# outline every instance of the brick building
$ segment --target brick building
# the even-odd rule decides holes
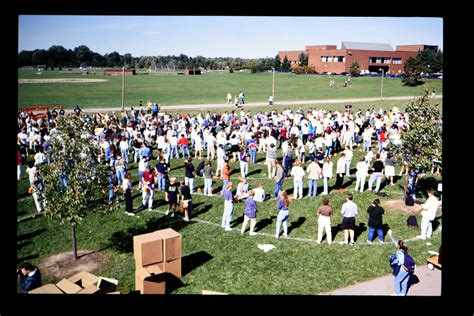
[[[397,45],[394,51],[390,44],[372,43],[350,42],[343,41],[339,50],[336,45],[320,45],[306,46],[304,51],[279,51],[279,56],[282,63],[286,55],[292,68],[299,66],[299,57],[302,52],[308,55],[308,65],[313,68],[316,72],[327,72],[336,73],[349,72],[352,63],[357,60],[360,66],[361,71],[378,72],[382,69],[388,74],[394,74],[403,72],[405,60],[409,57],[415,57],[419,50],[432,49],[437,50],[438,46],[426,45]]]
[[[125,69],[123,72],[122,68],[112,68],[110,69],[105,69],[104,71],[104,75],[120,75],[120,76],[124,74],[125,75],[134,75],[136,74],[135,69],[131,68]]]

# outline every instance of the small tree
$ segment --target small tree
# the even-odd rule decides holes
[[[291,68],[289,61],[287,57],[287,56],[286,54],[283,60],[283,64],[282,62],[281,69],[284,70],[290,70]]]
[[[300,64],[299,65],[303,67],[306,66],[308,66],[308,55],[303,52],[299,55],[299,60]]]
[[[281,68],[281,62],[279,54],[277,54],[274,59],[274,63],[273,66],[275,69],[276,70],[280,70]]]
[[[423,71],[424,67],[422,63],[421,63],[419,59],[411,57],[409,57],[406,61],[404,67],[404,73],[401,79],[404,85],[412,86],[416,86],[424,83],[421,79],[421,74]]]
[[[55,161],[50,166],[46,165],[39,166],[39,172],[44,182],[44,192],[46,203],[46,210],[45,215],[48,219],[58,221],[60,225],[70,225],[72,229],[73,258],[77,260],[76,227],[88,214],[95,213],[106,214],[116,209],[116,205],[108,203],[108,166],[99,163],[96,158],[99,150],[98,145],[89,137],[94,133],[85,130],[83,121],[78,116],[57,117],[57,132],[51,139],[53,147],[51,153]],[[60,178],[65,175],[67,179],[67,188],[61,183]]]
[[[356,59],[351,65],[350,68],[350,72],[351,76],[356,76],[360,75],[360,65]]]
[[[430,170],[432,163],[432,159],[437,159],[441,160],[442,152],[442,132],[441,117],[439,109],[439,104],[431,104],[428,97],[424,96],[412,102],[407,106],[406,110],[409,120],[409,129],[401,134],[402,148],[404,150],[408,149],[411,154],[409,160],[409,166],[414,168],[418,167],[425,170]]]

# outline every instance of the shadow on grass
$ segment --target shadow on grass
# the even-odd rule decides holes
[[[17,195],[17,199],[19,200],[25,198],[29,196],[33,196],[30,194],[26,191],[27,192],[24,192],[20,194]]]
[[[166,281],[165,288],[166,293],[169,294],[173,292],[175,290],[182,287],[187,286],[181,280],[181,279],[170,273],[166,273],[165,278]]]
[[[184,164],[183,165],[177,166],[173,168],[170,169],[170,171],[175,170],[177,170],[185,167]]]
[[[331,226],[331,230],[332,240],[334,241],[338,233],[342,231],[342,224],[339,224],[335,226]],[[324,241],[324,238],[323,239]]]
[[[44,228],[40,228],[42,229],[39,229],[29,233],[27,233],[17,236],[17,241],[22,241],[24,240],[33,238],[37,236],[46,231],[46,229]]]
[[[359,225],[356,225],[354,231],[354,241],[357,241],[359,237],[362,233],[363,232],[367,230],[366,224],[364,223],[359,223]]]
[[[288,228],[288,234],[290,234],[292,230],[299,228],[306,220],[306,218],[301,216],[295,221],[291,222],[290,226]]]
[[[268,217],[262,220],[257,222],[255,228],[255,232],[261,231],[264,228],[269,225],[274,221],[272,220],[277,218],[278,217],[274,215],[270,217]]]
[[[247,178],[252,175],[258,174],[262,172],[262,169],[257,169],[255,170],[254,170],[250,172],[247,174]]]
[[[17,251],[21,250],[21,249],[30,244],[31,244],[31,241],[27,241],[17,244],[17,248],[16,246]]]
[[[131,227],[127,229],[122,231],[114,232],[111,236],[105,243],[104,247],[108,248],[112,248],[118,252],[122,253],[126,253],[133,252],[133,236],[149,233],[159,230],[167,228],[171,228],[179,232],[183,228],[189,225],[195,224],[192,221],[188,222],[182,220],[176,217],[163,216],[149,219],[144,226],[135,227]]]
[[[435,218],[432,222],[432,230],[435,231],[438,227],[440,224],[439,218],[440,219],[443,217],[439,216]]]
[[[231,224],[231,228],[233,228],[242,223],[244,219],[244,215],[242,215],[232,221]]]
[[[209,211],[213,206],[212,204],[205,205],[198,210],[196,212],[196,205],[205,204],[201,202],[202,203],[198,203],[195,205],[193,205],[193,209],[192,216],[195,217],[198,215],[203,214]]]
[[[201,251],[182,257],[182,276],[184,276],[191,272],[193,270],[204,264],[214,258],[214,257],[205,251]]]
[[[435,178],[432,176],[426,176],[419,179],[416,185],[416,188],[417,196],[421,196],[426,199],[428,197],[427,194],[427,190],[431,188],[432,189],[437,190],[437,186],[440,181]]]

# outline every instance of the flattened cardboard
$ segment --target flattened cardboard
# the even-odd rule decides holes
[[[82,290],[82,288],[78,285],[74,283],[67,279],[63,279],[55,285],[65,293],[68,294],[75,294]]]
[[[47,284],[32,290],[27,293],[31,294],[63,294],[65,293],[54,284]]]
[[[82,287],[83,288],[89,287],[91,285],[97,285],[97,283],[99,279],[99,277],[93,274],[86,271],[82,271],[68,278],[68,280]]]

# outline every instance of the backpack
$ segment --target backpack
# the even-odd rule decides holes
[[[404,252],[404,263],[405,267],[410,271],[408,272],[414,272],[416,266],[413,257],[411,257],[408,253]]]
[[[414,201],[412,196],[407,194],[405,200],[405,205],[409,206],[413,206],[414,205]]]
[[[411,228],[417,228],[418,226],[417,219],[414,215],[410,215],[407,219],[407,226]]]

